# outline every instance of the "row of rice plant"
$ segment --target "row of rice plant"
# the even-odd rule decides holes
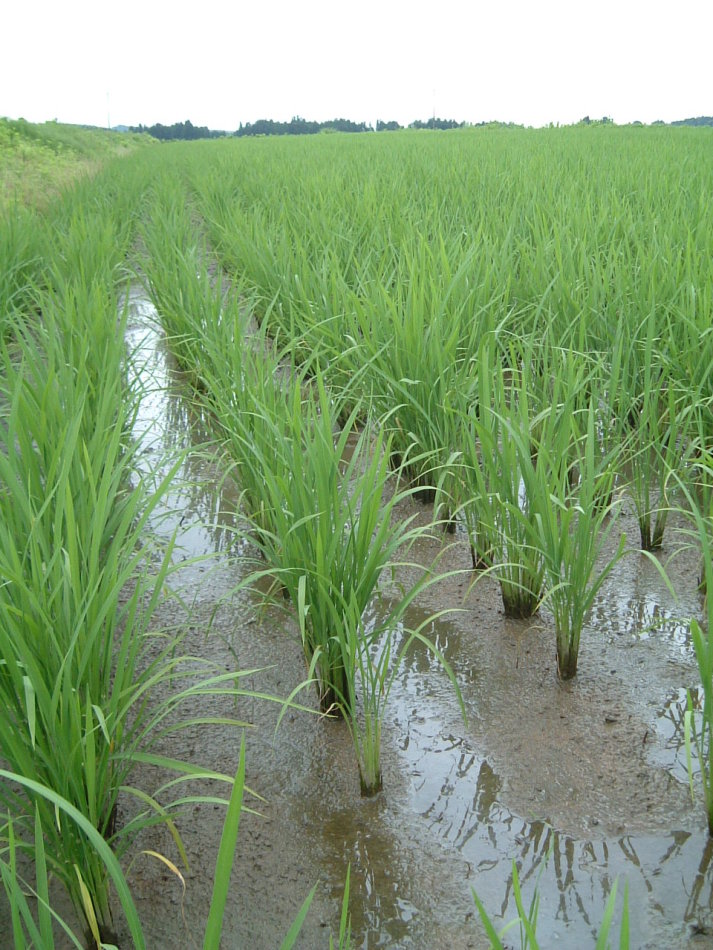
[[[343,412],[359,404],[361,417],[377,418],[391,434],[391,456],[450,526],[456,509],[472,536],[478,529],[486,544],[473,561],[488,563],[488,549],[496,541],[499,577],[511,570],[509,600],[513,612],[529,613],[544,601],[552,607],[558,629],[565,617],[554,605],[564,589],[588,605],[586,575],[565,577],[559,554],[547,569],[545,552],[562,526],[562,507],[571,504],[570,528],[586,523],[576,493],[596,488],[596,528],[606,525],[613,485],[636,505],[643,549],[660,547],[676,475],[685,471],[691,421],[707,411],[710,386],[698,356],[669,345],[673,319],[699,320],[700,298],[682,295],[663,262],[681,259],[680,272],[692,286],[705,285],[707,238],[699,219],[707,213],[684,192],[679,203],[667,201],[668,227],[662,234],[650,202],[662,200],[659,158],[680,148],[672,137],[658,137],[655,163],[625,129],[618,138],[627,157],[601,176],[602,162],[611,158],[611,139],[567,129],[547,140],[563,161],[554,167],[532,135],[526,153],[518,136],[454,137],[452,148],[407,135],[376,153],[367,142],[349,149],[330,143],[227,143],[182,166],[220,260],[248,286],[266,331],[291,349],[292,358],[318,364],[333,391],[353,393]],[[540,512],[522,495],[528,460],[518,458],[512,432],[529,430],[530,447],[543,464],[532,466],[531,490],[559,498],[560,512]],[[510,378],[506,395],[495,393],[488,377],[514,371],[516,359],[532,362],[524,385]],[[561,425],[543,426],[543,407],[557,398],[562,399]],[[546,166],[550,174],[534,201],[525,185]],[[577,400],[550,391],[564,372]],[[574,193],[583,174],[589,177],[586,203]],[[656,236],[657,254],[647,255],[643,236]],[[532,578],[520,573],[518,559],[531,560]],[[510,353],[504,339],[521,341],[520,354]],[[492,331],[499,342],[483,351],[483,339]],[[502,522],[488,541],[488,519]],[[560,657],[563,676],[577,668]],[[695,229],[684,215],[695,209]],[[587,486],[588,465],[596,484]]]
[[[329,144],[275,144],[266,169],[251,161],[253,150],[231,145],[214,154],[214,177],[193,166],[189,175],[224,263],[247,278],[263,302],[266,320],[311,352],[322,345],[326,378],[335,385],[357,376],[376,416],[390,420],[396,447],[409,453],[413,483],[454,494],[460,461],[470,454],[473,484],[449,507],[487,535],[486,520],[470,517],[483,501],[483,459],[499,456],[498,489],[523,490],[509,431],[498,419],[494,437],[480,419],[464,427],[461,397],[479,412],[491,424],[504,410],[489,401],[487,376],[514,365],[505,347],[478,368],[479,340],[494,327],[523,342],[525,358],[541,366],[529,379],[547,385],[565,368],[578,387],[578,403],[563,398],[562,426],[548,429],[559,441],[538,447],[540,492],[548,480],[556,485],[561,512],[531,513],[536,534],[510,497],[510,520],[500,542],[501,572],[516,561],[515,550],[539,559],[562,526],[562,505],[571,504],[570,529],[585,523],[575,492],[596,491],[596,527],[605,527],[612,488],[635,503],[643,549],[659,547],[674,495],[675,475],[686,471],[692,419],[710,419],[710,380],[699,351],[710,346],[710,333],[696,338],[709,281],[708,213],[689,188],[667,198],[660,171],[662,156],[684,153],[683,140],[660,135],[651,154],[642,148],[635,129],[586,137],[582,130],[564,130],[546,141],[562,163],[552,163],[533,135],[527,138],[527,154],[519,136],[459,137],[432,146],[422,138],[403,136],[393,147],[380,144],[378,159],[366,142],[352,150]],[[542,411],[521,387],[505,400],[519,404],[519,429],[531,428],[530,441],[539,441],[537,413]],[[540,593],[550,605],[577,579],[563,576],[564,562],[555,555]],[[538,181],[537,202],[527,186],[546,166],[549,177]],[[624,156],[610,162],[614,140]],[[562,368],[552,363],[552,353],[564,353]],[[526,611],[536,608],[538,594],[533,591]],[[674,332],[679,322],[690,329],[687,336]],[[586,176],[585,200],[576,192]],[[658,222],[665,208],[666,229]],[[648,253],[652,234],[656,253]]]
[[[254,541],[266,565],[257,575],[268,574],[293,606],[301,634],[308,672],[315,681],[321,711],[340,713],[349,724],[355,744],[364,794],[372,794],[381,787],[380,738],[389,683],[398,665],[391,643],[406,609],[428,577],[391,603],[380,625],[367,627],[364,614],[377,593],[382,574],[396,565],[410,542],[424,531],[392,516],[397,505],[406,495],[388,466],[394,449],[383,427],[356,426],[363,413],[358,402],[349,410],[353,395],[326,389],[317,360],[302,367],[262,331],[250,331],[235,292],[226,293],[220,280],[206,280],[205,262],[185,267],[185,247],[194,239],[173,230],[172,213],[152,216],[146,245],[154,254],[144,268],[151,276],[149,286],[162,315],[170,294],[181,299],[180,318],[187,325],[178,349],[188,355],[194,379],[200,380],[202,397],[213,416],[215,429],[230,452]],[[207,298],[199,299],[198,290],[212,286]],[[170,333],[173,316],[169,312],[165,321]],[[411,635],[424,639],[419,630]]]
[[[562,171],[537,204],[521,200],[525,169],[502,180],[493,191],[495,158],[504,158],[511,174],[524,154],[501,140],[484,161],[449,180],[436,175],[440,195],[425,188],[404,189],[403,175],[396,175],[395,194],[404,200],[398,217],[380,189],[387,180],[393,189],[397,153],[388,155],[383,167],[359,145],[361,167],[340,156],[337,175],[287,175],[291,143],[271,151],[267,172],[237,150],[234,166],[226,146],[216,158],[213,177],[191,165],[190,178],[218,251],[257,294],[257,309],[271,335],[303,360],[316,354],[328,384],[343,393],[345,380],[358,376],[362,391],[341,408],[347,415],[357,403],[362,419],[372,415],[391,429],[391,459],[410,461],[413,484],[443,492],[448,518],[455,512],[487,539],[489,517],[498,553],[487,540],[481,558],[496,567],[515,611],[531,611],[544,599],[552,606],[561,643],[579,643],[566,607],[554,609],[560,592],[568,590],[572,602],[591,604],[587,558],[579,581],[561,574],[572,552],[552,550],[566,523],[575,535],[592,498],[596,521],[579,538],[596,538],[605,525],[613,481],[636,502],[644,548],[660,545],[675,472],[683,467],[690,418],[706,419],[709,382],[690,333],[688,350],[668,344],[673,319],[697,325],[701,296],[676,292],[657,306],[671,281],[659,260],[673,258],[683,212],[676,207],[654,263],[643,261],[633,233],[652,227],[646,196],[660,196],[659,182],[649,174],[624,203],[618,198],[632,176],[621,164],[603,187],[599,178],[573,234],[571,207],[562,196],[562,183],[576,155],[583,171],[592,172],[607,143],[595,140],[593,154],[561,140]],[[539,367],[524,384],[505,374],[497,387],[510,389],[504,396],[488,392],[488,376],[513,369],[517,360],[498,344],[478,365],[479,342],[495,325],[526,342],[524,359]],[[552,410],[546,416],[529,389],[557,384],[559,370],[549,356],[557,351],[573,370],[580,402],[549,392]],[[683,269],[693,288],[704,274],[705,229],[697,223],[694,236],[688,227]],[[423,175],[429,165],[411,142],[399,145],[407,172]],[[533,556],[533,573],[505,577],[517,551]],[[596,354],[603,385],[584,385],[591,354]],[[200,286],[222,314],[226,307],[205,273]],[[298,166],[303,170],[316,158],[311,147],[299,142]],[[345,210],[346,182],[366,198]],[[570,651],[559,656],[563,676],[577,668]],[[557,503],[537,509],[525,488]],[[205,267],[200,250],[189,253],[189,269]],[[472,489],[462,488],[457,472],[471,469]],[[260,479],[257,469],[254,512],[267,509],[259,499]],[[524,606],[517,606],[512,593],[529,587]],[[496,460],[489,485],[484,480],[485,460]],[[201,333],[226,318],[214,315],[205,321]],[[696,398],[686,402],[692,379],[697,381]],[[530,175],[544,158],[535,150]],[[646,165],[637,149],[635,170]],[[598,548],[589,548],[590,569]],[[250,263],[262,247],[261,263]],[[470,516],[479,507],[491,514]]]
[[[98,185],[96,194],[86,184],[54,210],[43,226],[52,239],[38,263],[16,244],[17,258],[44,275],[26,281],[24,303],[7,305],[0,381],[0,578],[0,689],[3,714],[0,730],[0,755],[4,764],[0,792],[7,815],[0,837],[2,879],[11,904],[14,945],[53,946],[53,925],[62,928],[75,945],[113,942],[112,890],[118,897],[135,947],[144,946],[141,924],[121,864],[143,827],[167,822],[180,854],[184,854],[172,804],[201,800],[183,785],[206,778],[233,786],[233,777],[211,774],[199,765],[169,761],[154,750],[157,739],[180,726],[180,709],[186,700],[228,690],[240,692],[238,675],[182,655],[174,637],[164,642],[151,631],[151,618],[172,574],[171,546],[158,551],[146,528],[176,469],[150,485],[134,478],[136,445],[130,430],[140,394],[123,341],[127,312],[119,307],[118,288],[124,277],[123,256],[132,237],[130,209],[137,195],[128,182],[115,201]],[[72,924],[59,921],[49,896],[48,877],[61,881],[86,932],[76,938]],[[173,772],[178,782],[149,790],[131,783],[138,762]],[[218,876],[227,884],[233,851],[222,856]],[[34,881],[26,881],[20,854],[34,859]],[[123,825],[116,820],[120,796],[130,815]],[[38,897],[35,911],[20,896],[24,888]],[[216,910],[212,922],[214,946],[221,913]],[[236,797],[231,814],[241,810]]]
[[[144,272],[180,362],[189,371],[230,453],[263,566],[291,601],[322,707],[341,709],[352,730],[365,792],[379,788],[378,748],[389,684],[401,651],[392,635],[419,586],[408,591],[375,629],[364,618],[384,570],[397,567],[416,529],[397,520],[400,500],[416,490],[435,504],[435,519],[465,525],[477,565],[498,577],[507,613],[525,617],[545,604],[552,614],[560,676],[574,676],[587,610],[623,549],[615,513],[626,498],[637,511],[642,549],[664,545],[668,511],[679,502],[699,514],[700,544],[711,538],[704,480],[688,474],[703,471],[711,437],[710,208],[697,197],[706,190],[706,164],[694,162],[702,139],[626,130],[564,130],[549,136],[470,132],[447,139],[406,135],[382,141],[228,142],[166,152],[177,167],[169,172],[165,156],[141,158],[162,180],[143,208]],[[58,254],[44,257],[26,229],[3,291],[23,371],[7,356],[5,454],[33,459],[44,494],[24,523],[15,492],[5,489],[10,519],[38,551],[25,559],[49,602],[38,601],[38,630],[61,604],[66,616],[106,619],[86,591],[116,598],[99,566],[114,562],[123,587],[140,562],[143,540],[135,531],[151,502],[128,490],[132,451],[124,380],[83,352],[82,340],[122,334],[110,314],[137,208],[118,177],[112,200],[84,195],[82,210],[68,202],[47,228]],[[141,636],[124,646],[122,624],[93,677],[110,695],[96,695],[81,681],[64,717],[86,764],[101,759],[100,775],[55,793],[86,806],[92,825],[124,847],[141,823],[162,817],[155,808],[122,833],[108,825],[116,798],[114,775],[127,787],[130,758],[151,736],[151,719],[136,727],[128,684],[120,714],[105,675],[115,650],[127,649],[139,668]],[[41,747],[41,696],[60,697],[26,672],[32,659],[14,656],[5,666],[17,722],[27,721],[27,742]],[[85,884],[96,919],[105,926],[106,864],[66,883],[90,923]],[[53,818],[27,797],[14,827],[30,851]],[[53,681],[69,675],[76,652],[88,670],[92,651],[75,629]],[[225,283],[207,253],[195,220],[200,220],[231,281]],[[16,315],[46,312],[44,331],[24,334]],[[97,428],[117,441],[110,465],[92,459],[100,450]],[[105,506],[111,527],[87,534],[82,519]],[[8,622],[31,615],[34,592],[7,608]],[[42,425],[43,412],[60,391],[63,424]],[[125,626],[147,630],[139,594]],[[112,544],[116,523],[130,542],[126,563]],[[38,535],[42,522],[67,540],[52,546]],[[71,465],[48,438],[56,429],[70,448]],[[88,368],[72,391],[66,364]],[[5,485],[25,484],[27,473],[8,469]],[[259,333],[249,327],[249,309],[261,319]],[[8,534],[7,550],[27,548]],[[70,596],[81,578],[85,599]]]

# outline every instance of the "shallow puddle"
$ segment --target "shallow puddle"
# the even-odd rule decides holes
[[[201,557],[234,549],[236,535],[238,494],[232,479],[223,479],[224,472],[214,451],[208,447],[209,437],[207,426],[190,399],[190,388],[173,361],[160,328],[155,308],[139,288],[134,288],[128,295],[129,317],[126,340],[131,359],[130,370],[138,379],[143,394],[133,426],[133,434],[143,445],[136,478],[163,479],[175,470],[170,489],[161,508],[151,520],[153,531],[165,541],[175,536],[177,558]]]

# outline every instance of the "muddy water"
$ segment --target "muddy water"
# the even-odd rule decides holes
[[[499,927],[514,916],[512,862],[516,862],[526,903],[539,880],[541,947],[592,947],[612,884],[628,885],[632,947],[713,947],[713,856],[700,800],[692,803],[687,782],[683,729],[686,690],[699,682],[685,618],[701,615],[695,552],[681,552],[667,565],[679,601],[675,603],[652,563],[633,552],[621,562],[600,593],[582,638],[579,675],[568,685],[557,681],[552,621],[545,610],[531,622],[510,622],[503,615],[496,583],[485,577],[472,586],[467,545],[457,536],[421,542],[416,554],[424,564],[440,553],[442,569],[464,571],[425,592],[406,622],[415,626],[446,607],[455,612],[425,627],[453,668],[468,712],[465,723],[444,669],[422,646],[412,649],[394,683],[383,734],[384,792],[373,800],[362,800],[351,742],[345,727],[306,712],[290,711],[275,733],[279,706],[246,696],[238,712],[254,724],[247,734],[247,782],[265,801],[253,802],[261,814],[243,814],[224,928],[224,947],[277,948],[311,887],[317,890],[297,947],[326,948],[337,929],[344,880],[350,864],[352,931],[356,947],[462,948],[487,946],[470,891],[474,888]],[[284,696],[304,677],[304,668],[293,618],[276,605],[261,609],[257,594],[232,593],[247,571],[237,556],[247,550],[235,537],[237,492],[215,456],[202,449],[188,454],[178,469],[175,489],[152,526],[161,537],[178,531],[176,556],[186,567],[177,575],[180,597],[163,606],[159,622],[186,635],[182,648],[206,655],[230,669],[260,669],[244,679],[251,688]],[[139,855],[130,873],[150,948],[200,946],[221,827],[222,809],[207,805],[194,808],[180,823],[190,860],[185,893],[171,872]],[[207,434],[168,358],[147,301],[134,294],[129,342],[136,350],[141,379],[150,388],[136,426],[146,440],[146,474],[165,453],[203,444]],[[167,742],[167,751],[224,771],[235,772],[239,737],[234,730],[194,728]],[[167,834],[156,830],[141,843],[173,855]],[[663,556],[670,559],[679,544],[671,528]],[[637,538],[632,510],[621,521],[629,537]]]

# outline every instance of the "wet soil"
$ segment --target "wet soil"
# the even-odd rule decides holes
[[[420,644],[411,650],[395,681],[383,728],[383,792],[371,800],[362,798],[352,744],[345,724],[295,709],[287,712],[276,731],[280,705],[256,698],[210,700],[203,709],[246,717],[247,783],[265,801],[248,801],[259,813],[243,813],[224,924],[223,947],[277,948],[314,884],[317,890],[296,947],[327,949],[331,931],[336,937],[346,870],[351,867],[350,913],[355,947],[471,948],[488,946],[471,894],[475,890],[499,928],[515,915],[512,864],[516,862],[526,903],[539,880],[541,947],[592,947],[613,882],[628,886],[632,948],[713,947],[713,853],[698,789],[693,803],[687,781],[683,726],[687,688],[697,697],[698,676],[686,619],[702,616],[697,557],[673,525],[668,528],[662,557],[679,598],[675,601],[652,563],[632,549],[603,587],[583,633],[577,677],[564,685],[557,677],[553,623],[545,608],[531,622],[505,619],[496,582],[473,574],[465,536],[437,535],[418,544],[416,560],[457,573],[424,592],[406,622],[414,627],[439,610],[453,611],[425,627],[455,672],[468,713],[465,723],[451,684],[439,663]],[[250,547],[235,534],[237,493],[211,453],[194,451],[182,466],[176,488],[154,530],[167,537],[178,529],[177,558],[186,564],[173,580],[180,597],[164,602],[156,623],[185,636],[180,650],[209,657],[228,670],[253,670],[242,682],[247,687],[284,698],[305,678],[295,618],[279,605],[262,606],[259,592],[236,589],[250,569],[241,557]],[[129,876],[150,948],[201,947],[224,811],[215,804],[193,806],[179,821],[190,863],[185,890],[172,871],[139,850],[150,847],[178,860],[168,832],[154,829],[139,842]],[[151,322],[150,304],[135,294],[129,343],[140,346],[142,379],[153,383],[137,425],[145,433],[147,469],[169,449],[202,442],[207,436]],[[233,775],[237,769],[240,729],[195,726],[164,742],[166,752]],[[630,505],[620,522],[634,546],[639,536]],[[415,503],[401,512],[427,519],[430,513]],[[316,711],[315,696],[305,691],[299,699]],[[412,566],[398,579],[407,583],[420,569]],[[505,940],[519,947],[517,928]]]

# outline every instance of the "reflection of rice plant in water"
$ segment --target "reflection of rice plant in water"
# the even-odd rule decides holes
[[[713,597],[709,594],[713,589],[713,535],[708,507],[709,497],[707,489],[697,492],[691,491],[686,483],[680,483],[681,491],[688,504],[689,516],[693,523],[693,534],[701,547],[703,571],[702,584],[705,594],[705,623],[700,623],[695,619],[691,619],[690,630],[700,677],[703,706],[699,726],[694,715],[694,700],[689,690],[687,698],[687,707],[684,720],[685,743],[691,795],[695,798],[693,765],[692,760],[694,752],[698,760],[700,780],[709,832],[713,836]],[[706,487],[711,481],[710,459],[704,459],[699,462],[699,473],[697,477]]]
[[[542,863],[529,906],[526,906],[522,895],[516,860],[512,861],[512,883],[517,915],[498,931],[474,889],[472,895],[490,943],[491,950],[505,950],[512,946],[509,941],[505,943],[502,939],[512,930],[519,929],[521,950],[537,950],[540,946],[537,935],[538,917],[540,901],[540,877],[546,865],[547,859]],[[616,905],[618,883],[616,879],[613,884],[603,912],[602,922],[596,939],[595,950],[606,950],[610,947],[609,936],[612,926]],[[619,950],[629,950],[629,928],[628,883],[624,891],[619,930]]]

